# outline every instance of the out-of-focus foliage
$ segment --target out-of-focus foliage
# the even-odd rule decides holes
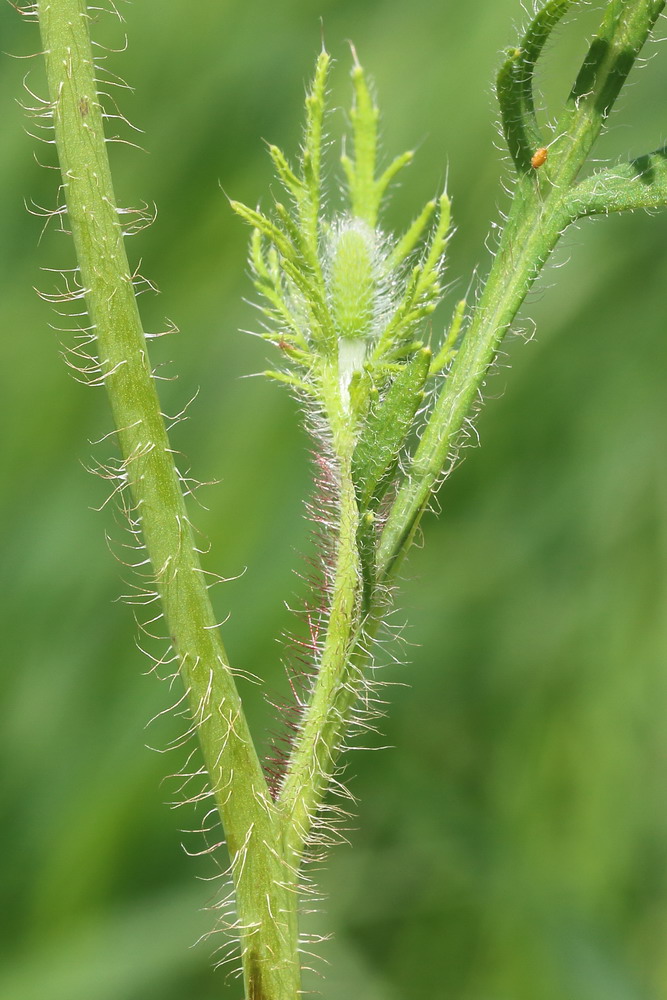
[[[667,995],[667,458],[666,217],[637,216],[599,222],[569,234],[564,249],[524,311],[538,323],[535,341],[510,340],[478,423],[483,449],[472,450],[441,492],[442,517],[424,521],[425,547],[411,555],[396,620],[408,641],[386,651],[410,662],[385,670],[389,706],[384,751],[349,758],[359,804],[348,848],[337,848],[320,878],[331,898],[311,928],[336,935],[317,950],[332,963],[320,988],[326,1000],[433,1000],[663,1000]],[[240,996],[240,985],[209,969],[210,944],[189,948],[213,919],[200,909],[215,899],[214,861],[185,857],[177,830],[193,826],[190,812],[165,808],[176,789],[162,781],[184,758],[148,752],[176,735],[179,724],[168,716],[144,733],[144,724],[178,697],[143,673],[149,664],[136,649],[131,611],[116,600],[129,573],[106,550],[103,531],[118,536],[104,486],[81,468],[111,424],[103,396],[70,380],[59,358],[52,313],[31,288],[53,286],[46,268],[70,263],[67,239],[26,214],[23,201],[53,205],[57,175],[36,166],[52,153],[26,136],[15,99],[27,70],[31,89],[43,92],[41,66],[1,56],[0,65],[2,227],[0,235],[2,501],[2,768],[0,997],[4,1000],[197,1000]],[[352,37],[383,101],[386,156],[413,145],[419,153],[384,225],[403,225],[414,201],[437,194],[446,175],[458,231],[451,248],[452,303],[464,293],[473,267],[489,264],[483,237],[507,199],[498,186],[507,169],[497,148],[491,83],[501,47],[513,43],[519,0],[403,4],[392,0],[203,4],[145,2],[123,8],[131,41],[127,53],[109,55],[109,66],[137,89],[116,94],[122,112],[143,129],[144,153],[120,144],[112,150],[120,202],[156,201],[156,224],[129,246],[164,294],[142,300],[147,329],[157,331],[169,315],[183,332],[157,343],[154,356],[181,379],[162,383],[165,411],[176,413],[200,386],[189,420],[173,434],[199,479],[222,479],[192,516],[213,545],[206,566],[239,579],[214,591],[234,664],[264,676],[268,692],[285,689],[277,642],[302,586],[292,571],[311,544],[301,502],[310,489],[306,447],[285,391],[247,376],[265,367],[264,345],[237,330],[257,327],[245,265],[246,230],[232,214],[223,192],[252,204],[270,182],[271,166],[262,138],[296,149],[304,87],[323,31],[335,58],[333,104],[349,104],[347,39]],[[659,112],[667,78],[667,51],[654,46],[655,57],[623,99],[599,155],[641,154],[664,140]],[[564,26],[541,81],[549,102],[565,95],[593,20],[586,10],[582,27]],[[0,10],[2,51],[23,55],[38,49],[37,33],[7,5]],[[244,685],[252,724],[266,729],[272,715],[256,688]],[[120,49],[122,30],[102,17],[98,38]],[[331,121],[336,135],[344,128],[342,112]]]

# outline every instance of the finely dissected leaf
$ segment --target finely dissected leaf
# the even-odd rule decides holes
[[[413,267],[401,300],[382,333],[375,351],[375,357],[379,359],[413,337],[415,328],[423,318],[431,315],[443,295],[440,280],[445,253],[450,236],[451,204],[448,195],[444,194],[439,197],[437,221],[422,260]],[[426,209],[420,215],[403,239],[409,242],[413,239],[412,232],[422,228],[426,220]],[[400,254],[404,256],[403,240],[398,245]]]
[[[357,541],[362,574],[362,609],[364,614],[370,613],[376,599],[377,581],[376,562],[377,540],[377,511],[384,495],[392,483],[402,450],[413,427],[416,413],[424,399],[424,389],[431,365],[432,356],[429,348],[421,348],[398,374],[381,402],[373,409],[364,427],[353,456],[352,471],[361,515],[357,532]]]
[[[354,158],[342,157],[342,162],[347,176],[351,209],[354,216],[363,219],[371,226],[376,225],[379,200],[375,175],[377,151],[377,127],[379,112],[370,94],[363,70],[357,62],[352,71],[355,99],[351,114],[353,129]]]
[[[543,136],[536,119],[533,90],[533,80],[536,61],[555,26],[578,0],[550,0],[533,18],[519,46],[508,50],[506,59],[498,73],[496,90],[500,108],[502,124],[509,151],[519,172],[529,172],[533,165],[532,160],[535,151],[544,146]]]
[[[437,355],[433,359],[428,375],[434,375],[443,371],[452,359],[455,353],[455,347],[461,328],[463,321],[467,303],[464,298],[456,304],[448,332]]]
[[[388,364],[400,365],[422,345],[415,335],[421,322],[432,313],[443,293],[440,281],[449,234],[450,204],[446,194],[428,203],[398,241],[376,227],[379,206],[393,177],[413,158],[410,152],[397,156],[377,178],[377,127],[379,114],[363,70],[355,57],[352,75],[354,98],[350,116],[353,126],[353,152],[341,158],[348,182],[346,207],[328,220],[322,213],[322,144],[326,107],[326,82],[330,58],[321,53],[307,98],[303,150],[295,167],[278,145],[267,146],[281,183],[291,196],[290,205],[276,199],[270,214],[233,201],[230,206],[254,229],[249,256],[257,289],[265,301],[259,306],[268,323],[262,335],[280,346],[287,362],[300,370],[293,379],[284,373],[280,380],[296,387],[308,383],[319,387],[308,395],[320,395],[330,422],[339,423],[330,409],[337,396],[344,409],[357,415],[368,410],[370,388],[385,383],[384,370]],[[365,365],[378,369],[367,384],[354,384],[355,403],[350,403],[353,381]],[[410,270],[405,267],[407,257],[420,254]],[[435,225],[428,227],[435,213]]]
[[[655,208],[667,205],[667,146],[656,151],[596,172],[572,188],[567,198],[567,204],[573,219],[612,212]]]
[[[415,415],[424,398],[424,388],[431,364],[432,354],[429,348],[421,348],[402,369],[391,384],[384,397],[372,410],[363,428],[353,455],[352,472],[361,512],[366,511],[371,503],[379,501],[391,481],[391,474],[397,463],[403,445],[413,425]]]
[[[353,155],[342,154],[341,161],[346,176],[349,200],[352,214],[373,227],[377,224],[379,211],[382,201],[391,182],[401,169],[412,161],[414,154],[409,150],[396,157],[380,176],[376,179],[379,111],[371,95],[363,69],[356,59],[352,74],[354,93],[354,102],[350,115],[353,127]]]
[[[302,179],[307,192],[299,200],[299,214],[305,242],[309,245],[311,256],[310,262],[314,265],[317,255],[317,248],[319,217],[321,202],[321,166],[323,135],[323,127],[326,103],[326,88],[331,59],[327,51],[322,51],[318,57],[312,87],[306,98],[306,123],[301,164]]]
[[[432,217],[437,205],[436,200],[432,200],[427,203],[401,239],[396,243],[389,256],[388,261],[389,267],[397,267],[411,254],[422,238],[428,224]]]
[[[297,249],[281,228],[276,225],[264,215],[258,211],[250,208],[242,203],[232,200],[229,205],[236,213],[254,228],[258,230],[273,243],[286,260],[293,260],[297,254]]]
[[[303,179],[297,176],[283,152],[279,147],[270,144],[268,149],[277,172],[287,191],[291,193],[299,203],[306,191],[306,185]]]

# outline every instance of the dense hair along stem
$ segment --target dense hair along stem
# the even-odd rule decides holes
[[[252,967],[255,980],[261,971],[262,1000],[295,1000],[300,980],[297,957],[296,898],[290,874],[282,860],[277,818],[215,621],[158,400],[137,305],[114,196],[90,39],[88,6],[80,0],[41,0],[38,6],[56,140],[68,214],[92,329],[95,333],[100,376],[110,399],[121,455],[119,472],[133,531],[141,532],[153,568],[154,580],[190,703],[190,712],[205,761],[213,793],[224,827],[236,892],[236,907],[248,996],[251,989],[248,969]]]
[[[67,214],[78,265],[76,287],[61,298],[85,299],[91,354],[78,354],[80,379],[105,388],[113,416],[118,453],[101,469],[151,567],[136,587],[138,603],[160,602],[170,646],[157,665],[174,662],[184,684],[178,705],[186,705],[187,734],[197,737],[207,784],[199,798],[210,799],[224,829],[231,891],[219,910],[234,909],[222,927],[238,944],[247,1000],[295,1000],[302,995],[298,900],[313,889],[303,870],[331,841],[342,809],[325,801],[328,794],[352,798],[343,783],[340,759],[353,729],[373,730],[373,650],[391,609],[392,583],[438,486],[450,469],[479,406],[488,375],[508,331],[566,227],[587,216],[667,205],[667,148],[579,177],[633,65],[664,7],[665,0],[613,0],[606,5],[600,26],[551,134],[544,134],[535,112],[534,71],[555,25],[576,5],[575,0],[548,0],[535,12],[518,44],[507,50],[496,81],[503,133],[515,174],[512,202],[486,281],[476,294],[452,306],[450,328],[440,336],[434,312],[445,296],[445,268],[452,234],[450,197],[442,190],[416,211],[401,233],[389,233],[381,221],[392,184],[413,159],[409,149],[382,167],[378,148],[379,112],[371,84],[352,49],[350,138],[340,159],[341,208],[329,211],[325,136],[331,58],[321,50],[307,94],[302,142],[293,160],[275,144],[267,148],[277,176],[270,207],[252,208],[234,200],[229,206],[251,229],[249,261],[261,317],[260,336],[276,349],[268,376],[288,388],[300,402],[314,449],[318,483],[310,508],[319,530],[318,584],[307,604],[302,676],[291,680],[295,698],[287,751],[265,766],[259,759],[213,611],[184,496],[187,481],[177,468],[161,409],[136,297],[136,277],[129,263],[108,160],[103,108],[89,31],[96,9],[81,0],[37,0],[37,11],[46,65],[51,115]]]

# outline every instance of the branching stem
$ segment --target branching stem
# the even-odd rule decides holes
[[[251,257],[256,286],[266,299],[267,337],[278,343],[297,370],[270,374],[303,390],[323,416],[337,477],[337,525],[324,637],[312,686],[277,801],[271,798],[215,621],[155,387],[114,196],[88,27],[90,12],[85,0],[37,0],[57,147],[82,288],[98,350],[96,381],[107,389],[119,441],[118,487],[134,533],[142,538],[154,571],[144,595],[161,599],[164,618],[188,695],[192,728],[196,730],[229,849],[243,961],[246,1000],[296,1000],[301,991],[296,926],[299,870],[327,789],[335,781],[338,756],[363,679],[369,644],[382,620],[384,587],[407,551],[421,517],[476,408],[502,340],[565,227],[585,215],[667,204],[667,154],[665,149],[577,182],[580,170],[666,0],[611,0],[550,142],[539,132],[531,76],[550,31],[576,0],[547,0],[533,19],[520,47],[509,50],[497,82],[503,126],[518,177],[512,205],[488,278],[457,352],[454,343],[465,305],[459,303],[450,335],[434,360],[415,336],[442,296],[441,271],[448,238],[449,199],[429,203],[388,254],[374,230],[387,185],[412,156],[404,153],[376,178],[377,110],[355,54],[354,156],[343,156],[351,212],[331,226],[322,217],[321,153],[329,56],[321,52],[307,103],[306,133],[298,171],[276,146],[269,151],[295,211],[276,201],[273,218],[233,201],[232,206],[254,229]],[[400,485],[428,375],[437,378],[449,364],[443,387]],[[436,221],[419,259],[405,276],[403,265],[423,238],[434,212]],[[378,543],[376,525],[385,523]]]
[[[377,559],[378,579],[385,579],[394,571],[407,550],[422,513],[443,470],[454,455],[466,422],[470,419],[500,345],[525,298],[566,226],[582,216],[641,204],[639,187],[648,203],[645,186],[636,181],[637,170],[614,199],[603,202],[590,182],[583,182],[581,194],[575,182],[635,60],[665,4],[665,0],[616,0],[608,4],[598,36],[594,39],[561,118],[545,165],[536,170],[518,156],[517,166],[524,165],[518,179],[512,207],[486,284],[440,395],[416,450],[410,472],[399,492],[383,532]],[[646,164],[646,179],[652,190],[652,206],[666,204],[664,156],[656,156]],[[568,8],[559,0],[550,0],[553,7]],[[522,50],[516,49],[510,52],[509,63]],[[525,101],[525,86],[518,95]],[[505,116],[512,122],[512,107]],[[507,70],[502,67],[499,80]]]

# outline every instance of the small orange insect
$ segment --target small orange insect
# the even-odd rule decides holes
[[[539,147],[531,157],[531,166],[535,169],[537,169],[544,165],[548,156],[548,147]]]

